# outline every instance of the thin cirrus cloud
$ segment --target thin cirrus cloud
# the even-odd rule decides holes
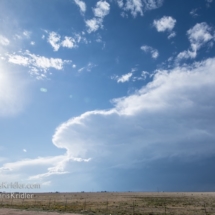
[[[210,4],[214,1],[212,0],[206,0],[206,4],[209,8],[210,6]]]
[[[137,69],[138,68],[133,67],[135,68],[132,68],[130,72],[126,74],[120,75],[122,76],[116,75],[111,76],[111,79],[116,80],[118,84],[119,83],[124,83],[130,81],[135,71],[136,73]]]
[[[207,23],[203,22],[202,23],[198,23],[187,31],[187,35],[190,42],[190,49],[187,50],[179,53],[176,58],[176,61],[179,61],[183,59],[187,59],[191,58],[192,59],[196,58],[198,51],[205,45],[214,40],[215,40],[215,33],[214,28],[209,26]]]
[[[148,76],[149,78],[151,76],[152,78],[153,75],[150,75],[150,73],[146,71],[142,71],[140,76],[138,77],[133,77],[133,81],[137,81],[146,80]]]
[[[78,68],[78,72],[83,72],[84,71],[91,72],[91,71],[95,66],[96,68],[96,64],[94,64],[91,62],[89,62],[86,66],[82,67],[79,69]],[[76,65],[73,65],[73,68],[76,68]]]
[[[61,156],[47,157],[40,157],[33,159],[27,159],[14,162],[5,163],[0,169],[1,174],[0,179],[2,175],[2,177],[9,176],[14,174],[15,175],[23,169],[28,169],[30,173],[28,179],[26,180],[37,178],[41,175],[41,177],[46,177],[55,174],[55,175],[60,174],[65,174],[66,172],[61,170],[63,167],[65,162],[63,161],[67,160],[68,156],[64,155],[59,155]],[[33,167],[36,167],[34,173],[32,176],[31,174],[33,173],[29,170]],[[47,173],[46,174],[42,173],[43,171]],[[34,175],[35,174],[37,174],[38,172],[38,176]]]
[[[69,64],[73,61],[69,60],[63,60],[59,58],[48,58],[30,53],[31,52],[27,50],[24,52],[20,52],[20,54],[12,53],[14,54],[7,54],[8,62],[11,63],[27,67],[30,69],[30,74],[35,75],[37,79],[41,79],[46,77],[46,74],[48,70],[52,68],[58,70],[62,70],[65,64]]]
[[[86,6],[85,2],[84,2],[80,0],[74,0],[75,4],[77,4],[79,6],[81,13],[85,13],[86,11]]]
[[[95,8],[93,8],[93,12],[95,17],[91,19],[85,21],[85,23],[88,29],[88,33],[91,33],[97,31],[98,29],[103,27],[103,21],[104,17],[108,15],[110,10],[110,4],[108,2],[104,1],[98,1]]]
[[[195,8],[190,11],[190,15],[195,18],[195,17],[199,16],[197,12],[198,10],[198,8]]]
[[[163,2],[163,0],[127,0],[125,1],[121,0],[117,0],[117,3],[120,8],[125,12],[129,11],[132,15],[134,17],[136,17],[139,13],[142,17],[144,13],[144,12],[148,10],[151,10],[156,9],[162,6]]]
[[[2,35],[0,35],[0,45],[7,46],[11,43],[10,42],[9,39],[5,37]]]
[[[30,39],[32,35],[32,32],[27,30],[24,30],[24,31],[17,33],[14,35],[14,39],[18,40],[17,39],[19,40]]]
[[[156,59],[159,55],[159,53],[157,49],[152,48],[152,47],[147,45],[143,45],[142,47],[141,45],[141,50],[142,50],[146,53],[150,53],[152,58]]]
[[[68,165],[68,163],[73,164],[73,163],[88,162],[90,161],[90,158],[88,159],[77,158],[73,157],[68,152],[65,154],[56,156],[40,157],[32,159],[24,159],[19,161],[4,163],[0,169],[0,180],[2,180],[11,176],[16,180],[20,180],[23,175],[27,176],[26,175],[26,169],[28,170],[27,178],[26,178],[29,182],[29,180],[38,182],[38,180],[42,181],[43,183],[47,180],[45,179],[54,175],[60,175],[69,173],[66,169]],[[22,170],[25,170],[25,174],[24,171],[20,176],[20,173],[22,173]],[[33,167],[34,171],[31,171]],[[18,174],[19,172],[18,177],[17,176],[17,172]]]
[[[23,32],[24,37],[28,38],[28,40],[31,36],[32,32],[26,30],[24,31]]]
[[[131,78],[133,74],[134,73],[130,72],[121,76],[115,75],[110,78],[113,79],[117,81],[117,83],[121,83],[128,82]]]

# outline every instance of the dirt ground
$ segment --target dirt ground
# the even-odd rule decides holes
[[[33,198],[29,199],[14,198],[0,199],[0,215],[34,215],[38,214],[43,215],[47,214],[52,215],[57,215],[61,214],[68,215],[74,214],[97,215],[111,215],[154,215],[158,214],[173,215],[215,215],[215,193],[172,193],[156,192],[152,193],[142,192],[137,193],[133,192],[127,192],[123,193],[115,192],[94,192],[88,193],[83,192],[79,193],[34,193]]]
[[[28,211],[16,209],[2,208],[0,210],[0,215],[39,215],[37,214],[42,215],[62,215],[62,212],[61,214],[56,212],[44,212],[32,211]],[[69,213],[64,213],[64,215],[77,215],[79,214]]]

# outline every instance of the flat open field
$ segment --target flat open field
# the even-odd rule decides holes
[[[138,192],[140,193],[132,192],[121,193],[115,192],[102,192],[86,193],[40,193],[34,194],[31,199],[11,198],[0,198],[0,215],[22,215],[32,215],[39,214],[43,215],[47,214],[52,215],[57,215],[58,213],[73,214],[91,214],[100,215],[108,214],[115,215],[113,214],[121,215],[125,214],[140,215],[154,215],[158,214],[160,215],[164,214],[168,215],[172,214],[181,215],[215,215],[215,193],[170,193],[156,192],[152,193]],[[15,208],[20,210],[12,210],[9,208]]]

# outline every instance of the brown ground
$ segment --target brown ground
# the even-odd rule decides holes
[[[34,194],[33,199],[0,199],[0,215],[34,215],[38,214],[43,215],[47,214],[52,215],[58,215],[57,211],[66,215],[70,214],[102,215],[106,214],[119,215],[127,214],[138,215],[154,215],[158,214],[160,215],[164,214],[168,215],[172,214],[179,215],[215,215],[215,193],[165,193],[161,192],[149,193],[139,193],[129,192],[125,193],[109,192],[100,192],[96,193],[42,193]],[[8,209],[10,208],[16,208],[20,210]]]
[[[44,212],[32,211],[28,211],[16,209],[1,208],[0,211],[0,215],[39,215],[37,214],[42,215],[62,215],[62,213],[61,214],[56,212]],[[69,213],[64,213],[63,215],[77,215],[79,214]]]

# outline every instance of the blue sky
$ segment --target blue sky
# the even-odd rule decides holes
[[[28,0],[22,1],[2,0],[0,4],[0,176],[0,182],[39,183],[41,187],[40,191],[98,191],[102,190],[115,191],[155,191],[159,190],[170,191],[215,191],[214,167],[215,157],[215,58],[214,54],[215,32],[215,2],[211,0],[104,0],[50,0],[44,1]]]

